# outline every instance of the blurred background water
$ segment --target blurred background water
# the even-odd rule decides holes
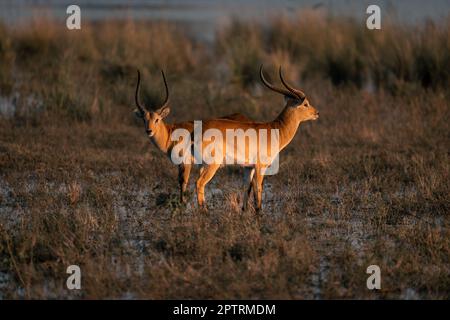
[[[164,20],[186,24],[197,38],[209,40],[213,39],[217,27],[226,22],[231,17],[247,20],[263,20],[279,14],[292,15],[296,12],[303,9],[321,10],[328,14],[349,16],[364,22],[367,16],[365,12],[368,5],[373,4],[379,5],[382,11],[382,18],[395,19],[403,23],[412,24],[420,23],[428,19],[439,20],[447,16],[450,11],[450,0],[432,0],[428,1],[418,0],[305,0],[149,0],[98,0],[94,1],[84,0],[73,1],[61,0],[1,0],[0,5],[0,21],[10,25],[25,23],[31,19],[42,16],[50,17],[54,19],[66,19],[66,7],[71,4],[76,4],[81,7],[82,19],[92,21],[108,19]]]

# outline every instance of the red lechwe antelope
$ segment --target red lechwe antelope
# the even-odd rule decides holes
[[[194,127],[193,121],[189,121],[172,124],[165,123],[163,119],[170,113],[169,102],[169,91],[166,79],[163,71],[161,71],[165,87],[166,96],[164,102],[160,108],[152,111],[147,110],[140,102],[139,96],[140,84],[140,73],[138,69],[138,79],[135,94],[135,101],[137,108],[134,112],[137,117],[143,119],[146,133],[157,148],[170,157],[172,149],[179,142],[170,140],[171,134],[174,130],[182,128],[192,132]],[[178,164],[178,178],[180,189],[180,201],[184,203],[184,193],[187,187],[192,165],[187,163]],[[237,113],[222,117],[221,119],[226,119],[244,121],[250,120],[244,115]]]
[[[275,156],[291,142],[301,122],[318,119],[319,113],[310,103],[303,92],[290,86],[283,78],[281,68],[279,70],[280,79],[285,88],[278,88],[269,83],[264,77],[261,64],[260,77],[264,85],[270,89],[283,95],[285,99],[285,106],[276,119],[270,122],[255,122],[250,120],[240,121],[225,119],[206,120],[202,124],[202,131],[201,150],[207,149],[214,158],[213,163],[204,164],[196,184],[198,206],[205,208],[205,199],[204,192],[205,186],[213,177],[220,166],[230,164],[226,159],[234,158],[234,163],[243,165],[246,169],[246,182],[248,186],[243,198],[243,207],[245,211],[251,189],[253,188],[256,210],[260,211],[264,174],[265,170],[269,167],[270,163],[260,161],[260,156],[262,152],[273,160]],[[265,129],[267,141],[263,143],[260,137],[239,145],[235,145],[235,137],[227,139],[227,130],[245,132],[249,129],[255,133]],[[214,140],[206,141],[204,134],[208,129],[218,130],[224,138],[212,147],[207,147]],[[271,128],[277,133],[277,150],[270,150],[272,145],[269,141],[274,139]],[[262,151],[261,148],[268,148]]]

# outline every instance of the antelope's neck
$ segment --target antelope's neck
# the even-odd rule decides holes
[[[279,129],[280,145],[280,151],[286,147],[290,143],[294,136],[299,126],[300,122],[297,118],[294,113],[295,111],[288,108],[285,108],[273,122],[273,126],[275,129]]]
[[[159,148],[162,152],[167,153],[170,147],[170,139],[171,129],[172,131],[171,125],[166,124],[161,120],[160,128],[159,129],[152,138],[153,143]]]

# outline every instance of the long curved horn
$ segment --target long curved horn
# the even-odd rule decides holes
[[[260,68],[260,78],[262,82],[267,88],[271,89],[271,90],[289,97],[297,98],[297,95],[287,90],[282,88],[278,88],[269,83],[265,78],[263,74],[263,65],[261,65]]]
[[[165,75],[163,70],[161,70],[162,75],[165,87],[166,97],[164,102],[161,108],[162,108],[166,107],[169,101],[169,91]]]
[[[138,79],[135,94],[135,99],[136,105],[140,112],[143,113],[145,112],[145,108],[141,106],[139,97],[140,83],[140,71],[138,70],[137,69]]]
[[[282,72],[282,68],[280,65],[279,70],[279,74],[281,81],[285,87],[297,97],[301,100],[305,99],[306,96],[303,91],[296,89],[292,87],[283,79]]]

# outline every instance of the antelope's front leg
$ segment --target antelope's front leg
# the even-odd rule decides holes
[[[255,174],[252,181],[254,193],[255,203],[255,207],[258,212],[261,210],[262,206],[262,195],[263,185],[264,173],[263,171],[264,169],[260,167],[256,167],[255,170]]]
[[[216,172],[219,168],[221,164],[213,164],[203,167],[200,174],[200,176],[196,182],[197,194],[197,199],[199,207],[206,209],[205,200],[204,190],[206,185],[213,177]]]
[[[180,188],[180,202],[185,203],[184,193],[185,193],[188,183],[191,169],[192,165],[190,164],[180,164],[179,167],[178,177]]]

